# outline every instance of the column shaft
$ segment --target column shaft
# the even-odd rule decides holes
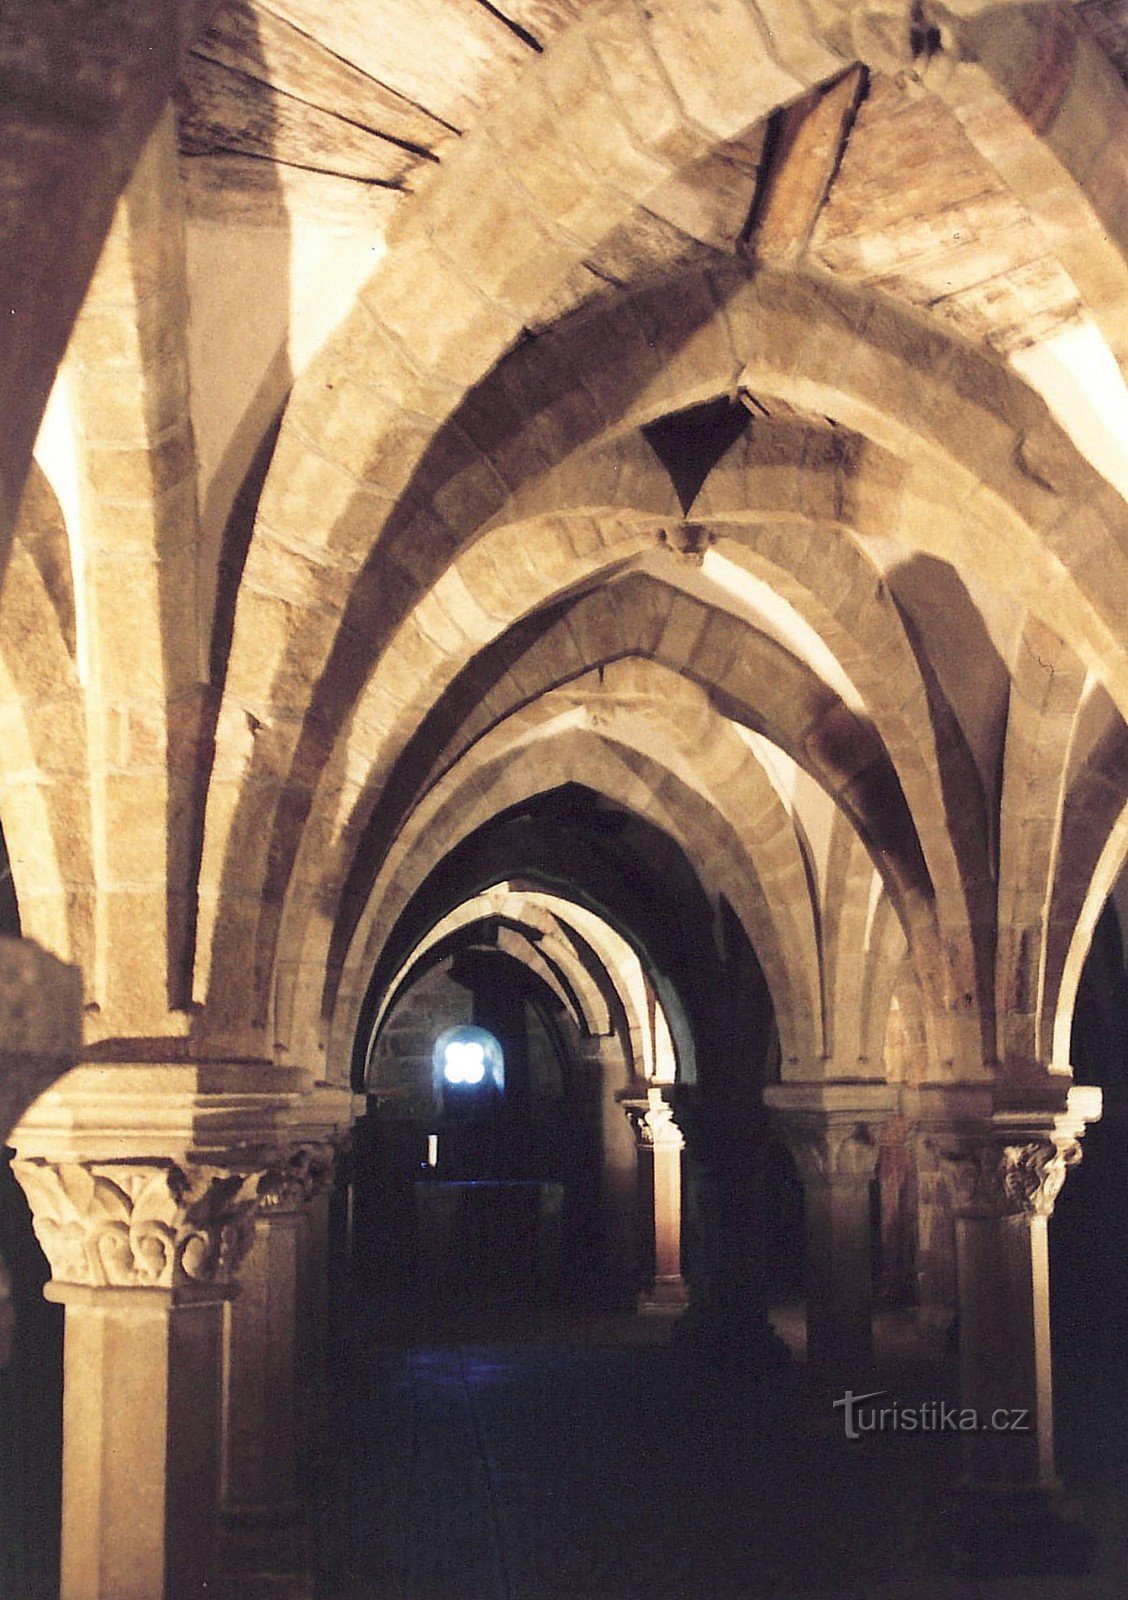
[[[788,1351],[768,1324],[764,1264],[765,1235],[762,1190],[765,1138],[762,1114],[757,1106],[712,1104],[694,1089],[678,1089],[673,1113],[685,1138],[691,1227],[686,1261],[689,1284],[689,1311],[682,1327],[701,1348],[734,1365],[734,1370],[749,1376],[787,1364]]]
[[[98,1289],[51,1284],[45,1292],[66,1305],[61,1600],[199,1600],[215,1579],[214,1529],[218,1490],[223,1297],[159,1289]]]
[[[655,1147],[653,1151],[654,1244],[655,1267],[654,1288],[656,1296],[672,1289],[684,1301],[685,1294],[681,1266],[681,1215],[682,1193],[681,1170],[681,1146],[666,1143]]]
[[[1047,1219],[1043,1216],[961,1216],[956,1223],[957,1270],[960,1293],[960,1366],[962,1403],[993,1423],[995,1412],[1007,1411],[1007,1430],[968,1432],[965,1437],[965,1471],[976,1487],[1012,1489],[1048,1488],[1055,1483],[1049,1305]]]
[[[805,1185],[807,1320],[807,1354],[810,1370],[860,1380],[872,1368],[874,1356],[872,1325],[873,1302],[870,1183],[864,1176],[825,1181],[811,1180]]]
[[[241,1293],[230,1308],[227,1320],[221,1493],[224,1572],[231,1577],[256,1574],[256,1594],[294,1594],[307,1580],[310,1556],[299,1475],[298,1435],[303,1419],[302,1384],[314,1378],[308,1369],[326,1312],[324,1229],[316,1257],[311,1236],[311,1207],[318,1203],[323,1222],[334,1158],[329,1144],[297,1145],[259,1180],[253,1244],[240,1272]]]
[[[956,1320],[958,1295],[953,1204],[947,1175],[931,1153],[929,1136],[919,1135],[915,1141],[917,1181],[917,1257],[916,1268],[918,1324],[925,1333],[941,1341],[946,1339]]]
[[[302,1216],[295,1213],[270,1213],[255,1220],[255,1241],[241,1271],[239,1296],[229,1306],[226,1331],[224,1456],[222,1482],[222,1503],[226,1524],[265,1526],[276,1539],[277,1525],[293,1519],[298,1511],[295,1477],[296,1293]]]
[[[311,1483],[316,1456],[327,1435],[329,1359],[331,1193],[326,1191],[314,1195],[303,1215],[298,1237],[295,1368],[295,1423],[298,1496],[304,1497]]]
[[[882,1083],[850,1084],[827,1080],[774,1085],[765,1090],[765,1101],[773,1108],[776,1124],[795,1159],[805,1190],[807,1355],[808,1373],[822,1381],[850,1384],[865,1381],[874,1367],[873,1323],[874,1285],[871,1190],[880,1148],[880,1137],[894,1104],[894,1093]]]
[[[1016,1129],[962,1130],[939,1147],[953,1179],[962,1403],[977,1414],[978,1427],[963,1434],[967,1484],[978,1489],[1031,1492],[1052,1488],[1056,1481],[1054,1464],[1047,1221],[1069,1165],[1080,1159],[1080,1143],[1055,1129],[1040,1134],[1028,1126]]]
[[[640,1198],[642,1249],[646,1263],[645,1272],[646,1284],[639,1299],[642,1311],[678,1310],[687,1305],[688,1293],[682,1272],[682,1160],[683,1138],[659,1087],[651,1086],[645,1099],[623,1102],[636,1138],[638,1170],[637,1189]]]

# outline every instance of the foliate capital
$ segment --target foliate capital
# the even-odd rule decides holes
[[[1049,1217],[1069,1169],[1082,1159],[1079,1140],[1041,1137],[1010,1138],[986,1135],[936,1143],[937,1152],[952,1185],[954,1208],[957,1214],[987,1217],[1023,1216]]]
[[[775,1116],[776,1126],[794,1159],[804,1184],[868,1182],[875,1174],[880,1146],[880,1124],[871,1120],[810,1112],[777,1112]]]
[[[231,1284],[252,1243],[263,1167],[248,1170],[166,1160],[109,1162],[82,1161],[52,1162],[42,1158],[16,1159],[11,1166],[30,1203],[35,1233],[49,1261],[54,1282],[94,1287],[155,1288]]]
[[[260,1212],[267,1215],[298,1211],[330,1187],[333,1181],[337,1152],[333,1144],[328,1142],[306,1143],[293,1149],[263,1173],[257,1184],[257,1201]]]
[[[639,1146],[650,1148],[664,1147],[680,1150],[684,1144],[684,1138],[674,1118],[673,1110],[663,1096],[661,1089],[653,1087],[648,1090],[646,1101],[624,1101],[624,1108]]]

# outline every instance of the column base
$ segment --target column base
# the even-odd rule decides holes
[[[689,1294],[684,1279],[679,1276],[674,1278],[656,1280],[652,1286],[639,1295],[637,1308],[640,1314],[650,1316],[677,1315],[685,1310],[689,1302]]]

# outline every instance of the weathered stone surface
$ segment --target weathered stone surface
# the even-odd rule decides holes
[[[72,1066],[81,1048],[82,976],[27,940],[1,939],[0,944],[0,1020],[3,1032],[3,1053],[0,1059],[0,1127],[5,1138],[20,1116],[37,1097]]]
[[[17,235],[0,376],[12,484],[97,250],[102,250],[40,441],[17,552],[0,598],[0,812],[22,923],[84,966],[89,1047],[148,1056],[167,1082],[84,1091],[95,1152],[33,1105],[20,1134],[52,1235],[84,1289],[177,1291],[220,1260],[223,1229],[190,1181],[197,1093],[175,1149],[138,1130],[141,1101],[165,1107],[192,1055],[291,1060],[345,1082],[366,987],[394,931],[512,809],[589,808],[617,872],[651,826],[708,912],[688,914],[703,947],[755,949],[737,989],[770,994],[783,1087],[1004,1081],[1068,1062],[1070,1017],[1088,943],[1128,848],[1128,571],[1119,361],[1128,347],[1128,277],[1116,242],[1128,236],[1128,102],[1111,8],[908,3],[478,0],[257,0],[224,7],[196,41],[177,101],[109,219],[187,33],[114,16],[99,40],[83,10],[0,31],[8,151],[0,159]],[[581,972],[524,905],[490,946],[537,975],[573,1021],[644,1055],[647,994],[595,940]],[[860,1108],[810,1104],[800,1143],[823,1242],[840,1222],[858,1247],[876,1138]],[[1036,1222],[1059,1170],[1037,1139],[1007,1135],[1004,1179],[980,1175],[972,1222],[995,1223],[1007,1184]],[[16,1044],[10,1121],[66,1055]],[[311,1172],[282,1160],[257,1196],[287,1219]]]

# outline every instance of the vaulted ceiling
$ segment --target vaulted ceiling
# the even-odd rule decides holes
[[[341,1075],[372,970],[442,863],[500,815],[574,783],[674,840],[713,908],[737,916],[771,989],[787,1072],[881,1076],[891,995],[918,1019],[913,1071],[943,1076],[1066,1062],[1072,996],[1091,930],[1128,845],[1128,387],[1128,30],[1121,5],[685,3],[239,0],[181,19],[172,107],[104,125],[127,187],[98,267],[63,231],[38,245],[38,296],[52,265],[63,282],[14,410],[28,433],[66,305],[84,298],[42,428],[0,609],[7,742],[0,801],[25,922],[89,972],[94,1035],[169,1032],[199,1051],[299,1058]],[[87,235],[117,190],[46,107],[60,149],[92,174]]]

